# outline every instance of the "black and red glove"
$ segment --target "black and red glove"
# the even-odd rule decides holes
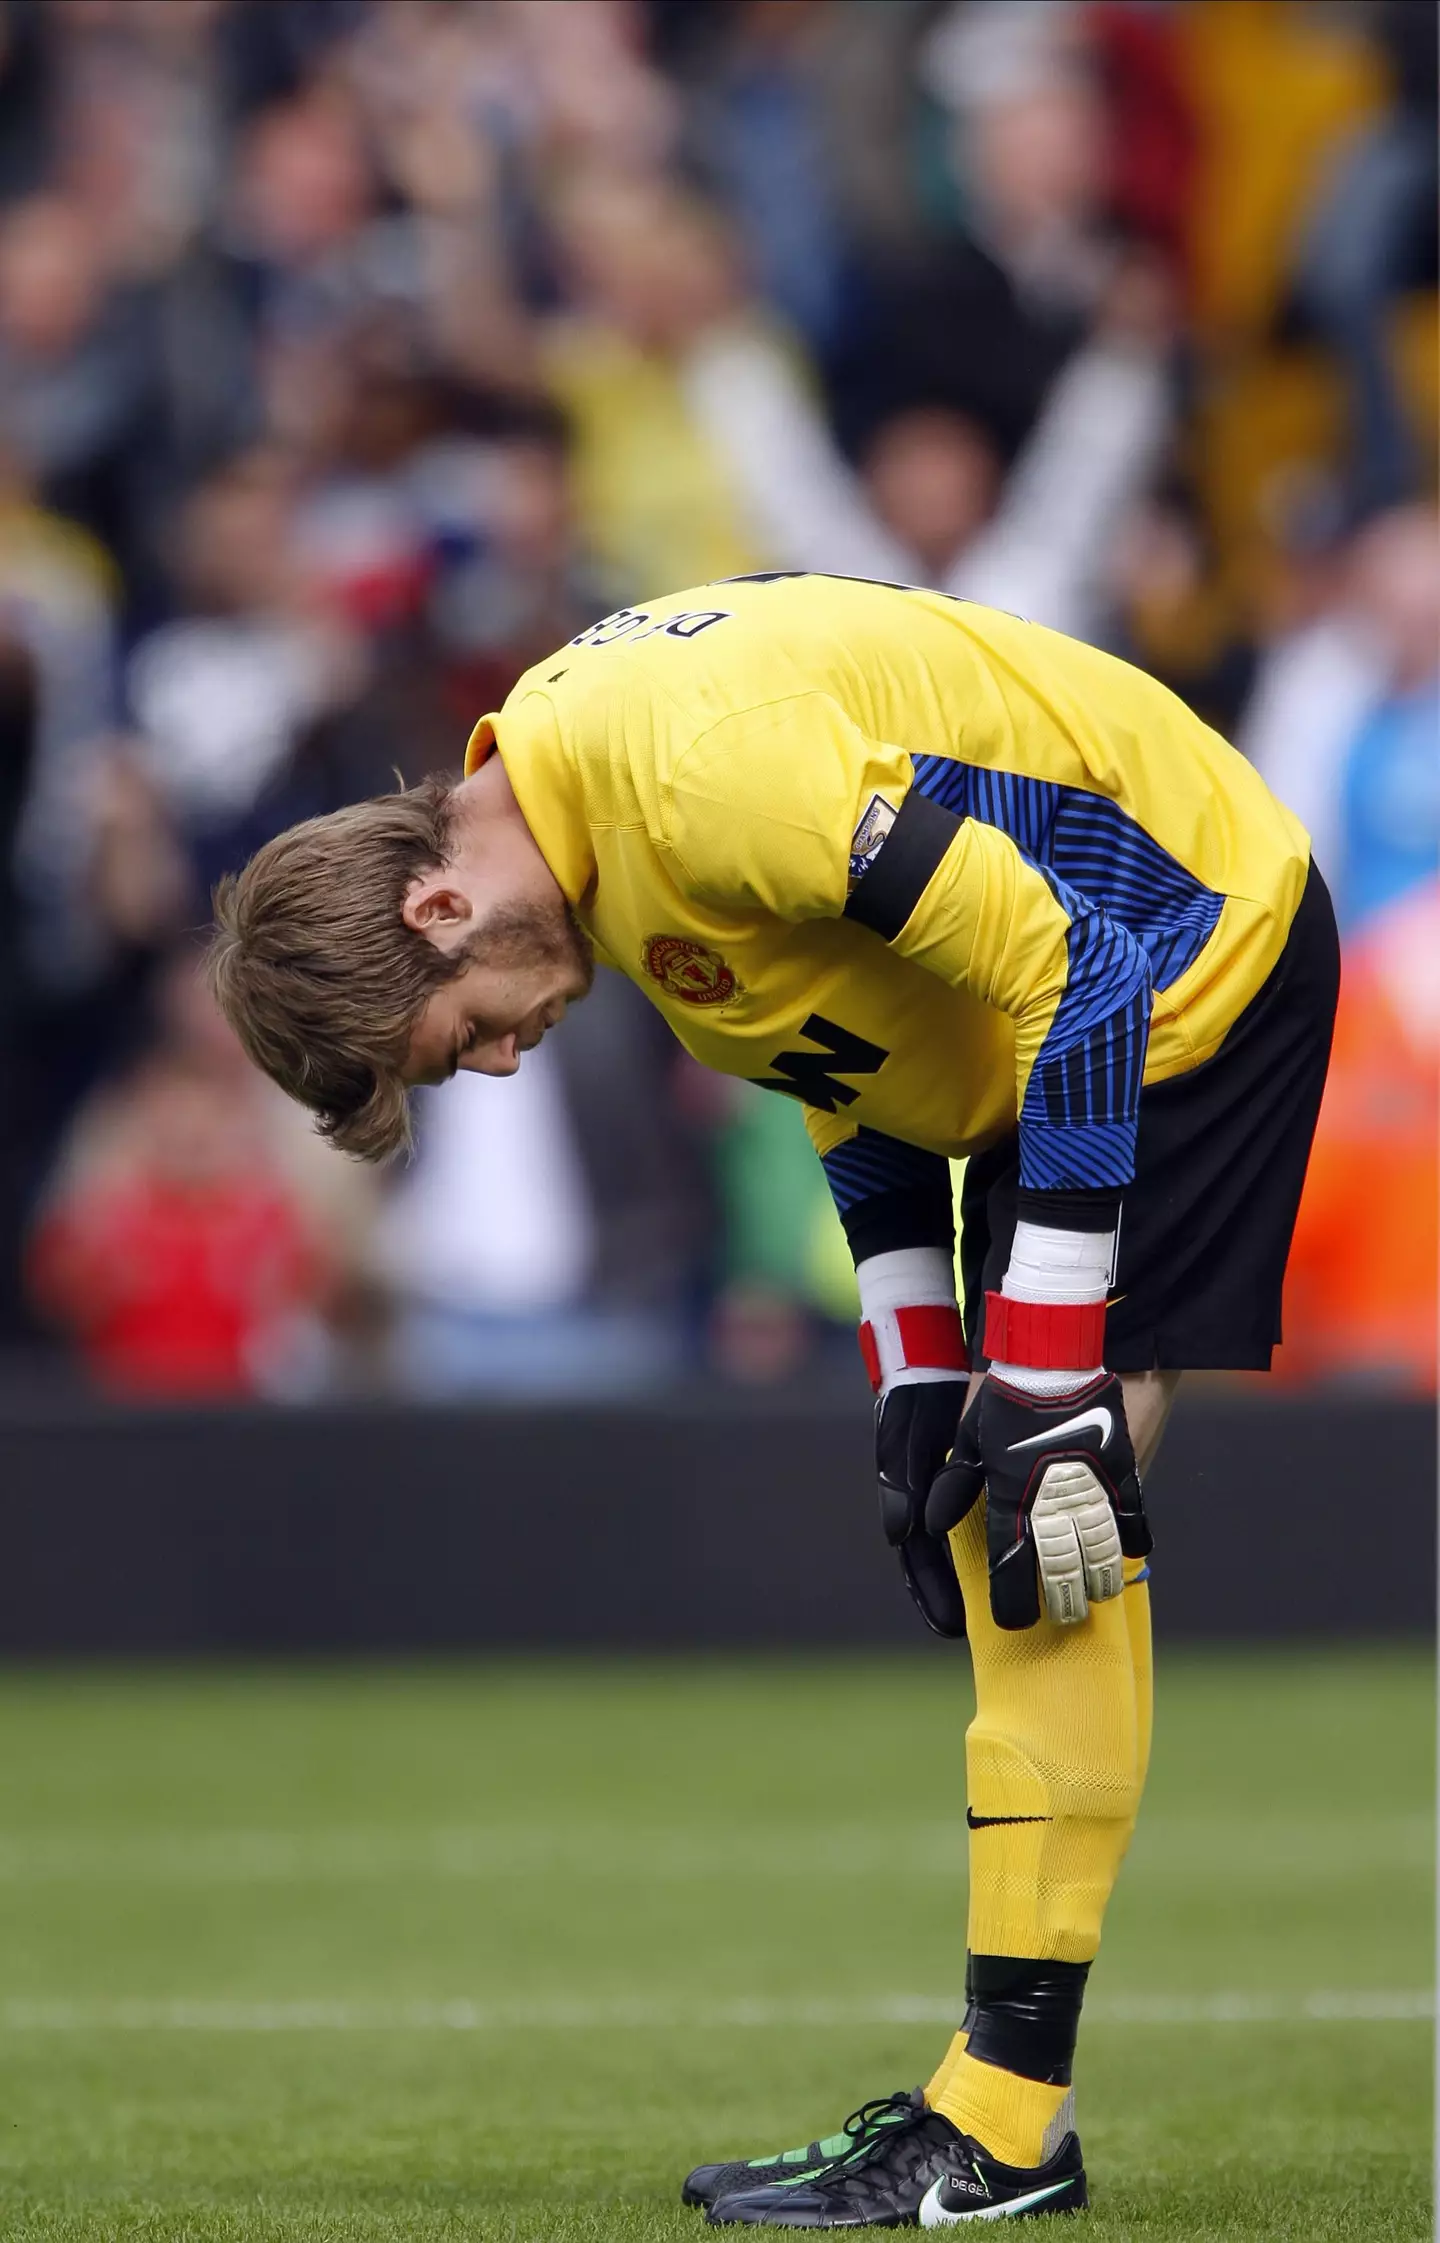
[[[859,1341],[876,1397],[875,1438],[882,1530],[897,1551],[905,1584],[930,1629],[944,1637],[963,1637],[966,1626],[963,1599],[945,1535],[926,1527],[927,1494],[955,1441],[968,1387],[967,1359],[949,1255],[929,1247],[902,1249],[870,1258],[858,1268],[863,1318]]]

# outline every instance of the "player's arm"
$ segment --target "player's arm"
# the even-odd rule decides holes
[[[985,1344],[992,1370],[928,1501],[927,1526],[935,1533],[954,1525],[987,1487],[993,1606],[1001,1626],[1025,1627],[1039,1618],[1041,1593],[1052,1621],[1083,1620],[1089,1604],[1121,1593],[1123,1555],[1143,1556],[1151,1547],[1118,1380],[1103,1369],[1104,1320],[1123,1191],[1132,1174],[1151,997],[1148,961],[1133,937],[1082,894],[1039,869],[1001,828],[958,817],[915,785],[844,909],[902,954],[1009,1014],[1015,1026],[1021,1186],[1014,1243],[1001,1291],[985,1298]]]
[[[695,897],[792,919],[849,916],[919,966],[1008,1014],[1014,1023],[1021,1195],[1014,1253],[1000,1293],[987,1298],[985,1346],[993,1367],[927,1519],[936,1532],[963,1515],[988,1479],[993,1601],[1001,1624],[1021,1627],[1038,1617],[1037,1557],[1052,1618],[1083,1619],[1089,1600],[1119,1593],[1121,1554],[1143,1555],[1149,1546],[1118,1381],[1103,1372],[1103,1322],[1121,1195],[1132,1173],[1150,1005],[1149,965],[1138,943],[1088,899],[1039,869],[1001,827],[956,815],[926,792],[906,751],[867,737],[828,694],[814,691],[731,714],[694,745],[673,784],[671,842],[679,878]],[[890,813],[882,839],[856,868],[850,846],[878,797]]]
[[[869,1129],[849,1129],[836,1140],[834,1119],[807,1110],[806,1116],[855,1262],[861,1309],[860,1344],[875,1400],[875,1443],[882,1526],[888,1542],[897,1549],[903,1577],[928,1626],[943,1636],[964,1635],[963,1601],[944,1535],[927,1531],[924,1514],[929,1491],[955,1440],[968,1386],[968,1361],[955,1289],[953,1204],[949,1165],[942,1157]]]

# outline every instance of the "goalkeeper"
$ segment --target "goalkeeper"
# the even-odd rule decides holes
[[[924,1619],[944,1636],[969,1636],[977,1702],[967,1741],[970,1884],[966,2013],[926,2089],[865,2104],[840,2134],[774,2158],[696,2168],[684,2190],[718,2222],[797,2227],[963,2222],[1075,2209],[1087,2200],[1070,2080],[1085,1984],[1144,1786],[1151,1734],[1150,1536],[1141,1490],[1182,1370],[1269,1367],[1289,1243],[1325,1074],[1339,971],[1333,914],[1303,831],[1242,758],[1153,680],[1107,655],[1007,615],[919,590],[809,574],[726,581],[611,615],[532,670],[471,738],[466,778],[360,805],[279,836],[218,893],[213,982],[250,1055],[347,1151],[381,1159],[407,1142],[409,1087],[465,1068],[504,1076],[589,985],[595,954],[636,980],[699,1061],[800,1100],[857,1262],[864,1356],[874,1388],[881,1522]],[[957,1304],[948,1160],[967,1156]]]

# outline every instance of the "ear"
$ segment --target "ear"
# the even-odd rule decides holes
[[[411,883],[402,902],[402,919],[408,928],[443,943],[446,932],[465,926],[473,917],[472,905],[463,890],[454,885],[453,872],[438,867],[434,872],[418,876]]]

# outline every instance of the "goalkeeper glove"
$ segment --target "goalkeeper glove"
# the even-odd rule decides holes
[[[926,1508],[926,1527],[935,1536],[958,1524],[985,1490],[991,1603],[997,1626],[1015,1631],[1033,1625],[1044,1611],[1058,1625],[1084,1621],[1091,1603],[1119,1595],[1123,1587],[1122,1556],[1143,1557],[1153,1548],[1118,1378],[1101,1367],[1105,1304],[1114,1234],[1058,1232],[1021,1220],[1003,1294],[986,1295],[986,1348],[993,1361],[973,1410],[960,1427],[950,1460],[935,1477]],[[1016,1297],[1020,1287],[1050,1293],[1050,1299]]]
[[[954,1443],[967,1390],[967,1361],[950,1256],[939,1248],[906,1248],[868,1258],[857,1269],[862,1305],[861,1348],[876,1396],[875,1437],[882,1528],[889,1543],[897,1549],[903,1580],[927,1624],[940,1636],[961,1637],[966,1632],[963,1600],[946,1537],[926,1528],[925,1505],[932,1482]]]

